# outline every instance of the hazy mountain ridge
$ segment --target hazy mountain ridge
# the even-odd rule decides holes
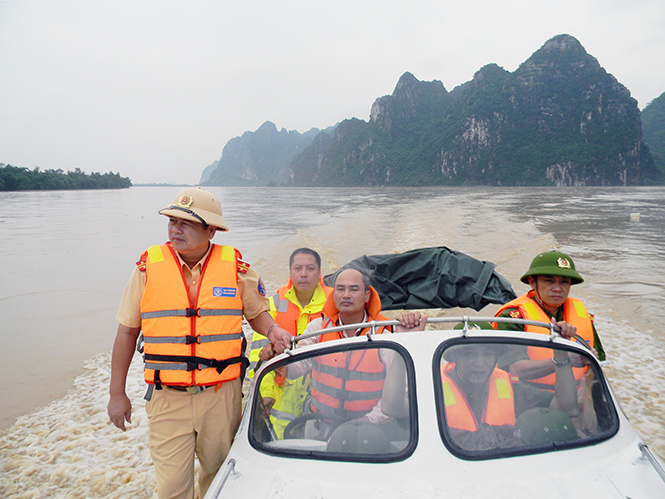
[[[294,130],[288,131],[283,128],[278,131],[275,125],[270,121],[266,121],[254,132],[245,132],[242,136],[230,139],[223,149],[221,158],[217,161],[217,165],[213,168],[214,163],[205,169],[201,179],[201,185],[260,185],[289,183],[290,164],[295,155],[303,151],[321,131],[316,127],[302,134]]]
[[[649,103],[642,112],[641,117],[643,132],[643,140],[649,147],[656,166],[665,174],[665,92]]]
[[[213,171],[216,170],[219,164],[219,160],[215,160],[212,164],[208,165],[203,171],[201,175],[201,178],[199,183],[202,185],[208,181]]]
[[[572,35],[558,35],[548,41],[512,73],[494,64],[485,65],[469,81],[448,92],[440,81],[423,82],[407,71],[399,80],[393,93],[379,98],[373,103],[368,121],[350,118],[315,136],[277,130],[269,121],[255,132],[247,132],[226,145],[216,170],[212,172],[208,185],[425,185],[641,185],[662,183],[665,176],[655,165],[649,150],[643,141],[639,109],[630,92],[600,65]],[[260,139],[269,131],[272,140]]]

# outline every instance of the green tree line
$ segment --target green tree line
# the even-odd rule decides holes
[[[55,170],[51,169],[42,171],[36,166],[32,171],[25,167],[18,167],[10,165],[0,164],[0,191],[39,190],[64,190],[87,189],[118,189],[131,187],[131,180],[127,177],[121,177],[119,173],[108,172],[103,174],[95,172],[87,174],[77,168],[73,171],[64,172],[60,169]]]

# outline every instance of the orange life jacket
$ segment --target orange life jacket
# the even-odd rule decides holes
[[[311,381],[312,411],[339,415],[348,419],[361,417],[367,413],[377,404],[381,397],[385,378],[385,368],[380,358],[377,347],[325,355],[314,358]],[[374,289],[370,286],[370,299],[367,306],[369,320],[385,321],[389,320],[380,314],[380,298]],[[323,329],[338,325],[339,313],[334,306],[334,300],[331,295],[324,306],[324,313],[330,313],[323,318]],[[322,335],[318,338],[319,342],[332,341],[343,337],[340,331]],[[365,328],[359,335],[366,335],[370,328]],[[377,334],[383,333],[385,327],[377,328]]]
[[[590,347],[594,347],[594,337],[592,320],[585,307],[579,299],[568,297],[563,304],[563,320],[577,328],[577,334],[585,340]],[[496,314],[497,317],[506,309],[516,308],[520,311],[522,319],[539,321],[547,323],[551,323],[551,316],[545,311],[532,299],[535,291],[531,291],[503,305]],[[528,347],[527,352],[531,360],[551,359],[553,355],[552,349],[539,347]],[[528,380],[529,383],[552,390],[557,376],[553,373],[547,376],[532,380]],[[550,335],[550,329],[531,325],[525,325],[525,332],[532,332]],[[588,367],[572,368],[576,380],[580,380],[587,371]]]
[[[488,393],[483,412],[481,422],[491,425],[515,425],[516,420],[515,416],[513,388],[509,375],[505,371],[495,368],[488,381]],[[447,426],[451,428],[469,431],[478,431],[478,423],[462,391],[454,380],[448,375],[455,367],[454,363],[446,363],[441,367]]]
[[[309,313],[302,313],[298,306],[286,297],[287,292],[294,286],[289,278],[287,285],[280,287],[272,298],[273,303],[276,311],[274,319],[278,325],[289,332],[294,337],[303,330],[309,322],[316,318],[323,317],[323,312],[320,311]],[[327,299],[334,289],[324,285],[323,278],[320,278],[320,285]],[[308,306],[301,311],[306,312]]]
[[[208,386],[237,378],[241,373],[241,364],[246,365],[247,360],[243,357],[242,304],[237,282],[237,260],[241,256],[235,248],[228,246],[213,245],[203,266],[196,304],[190,305],[187,287],[181,265],[171,244],[149,247],[146,262],[146,285],[140,304],[144,342],[144,372],[146,382],[159,388],[163,385],[198,386]]]
[[[319,283],[309,303],[303,309],[299,306],[291,278],[286,285],[279,288],[275,294],[270,298],[271,307],[270,312],[277,324],[294,336],[303,332],[310,321],[323,316],[322,309],[328,296],[332,293],[333,289],[324,285],[323,279],[320,278]],[[255,331],[253,334],[250,354],[249,377],[253,378],[255,369],[260,359],[260,351],[271,342],[263,335]]]

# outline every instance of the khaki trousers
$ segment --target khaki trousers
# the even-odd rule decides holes
[[[154,390],[151,400],[146,403],[146,409],[149,419],[149,436],[150,450],[157,477],[157,491],[160,499],[194,499],[194,454],[198,457],[201,468],[199,481],[200,497],[204,496],[228,452],[241,418],[241,386],[239,378],[222,384],[217,391],[213,387],[194,395],[184,392],[176,391],[165,387],[161,390]]]

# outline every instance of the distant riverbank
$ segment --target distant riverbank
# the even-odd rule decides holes
[[[60,190],[101,189],[119,189],[132,187],[132,181],[127,177],[123,177],[118,173],[109,172],[103,174],[96,172],[89,174],[84,173],[78,168],[66,173],[61,169],[55,170],[51,169],[42,171],[38,166],[31,170],[25,167],[18,167],[11,165],[0,164],[0,191]]]

